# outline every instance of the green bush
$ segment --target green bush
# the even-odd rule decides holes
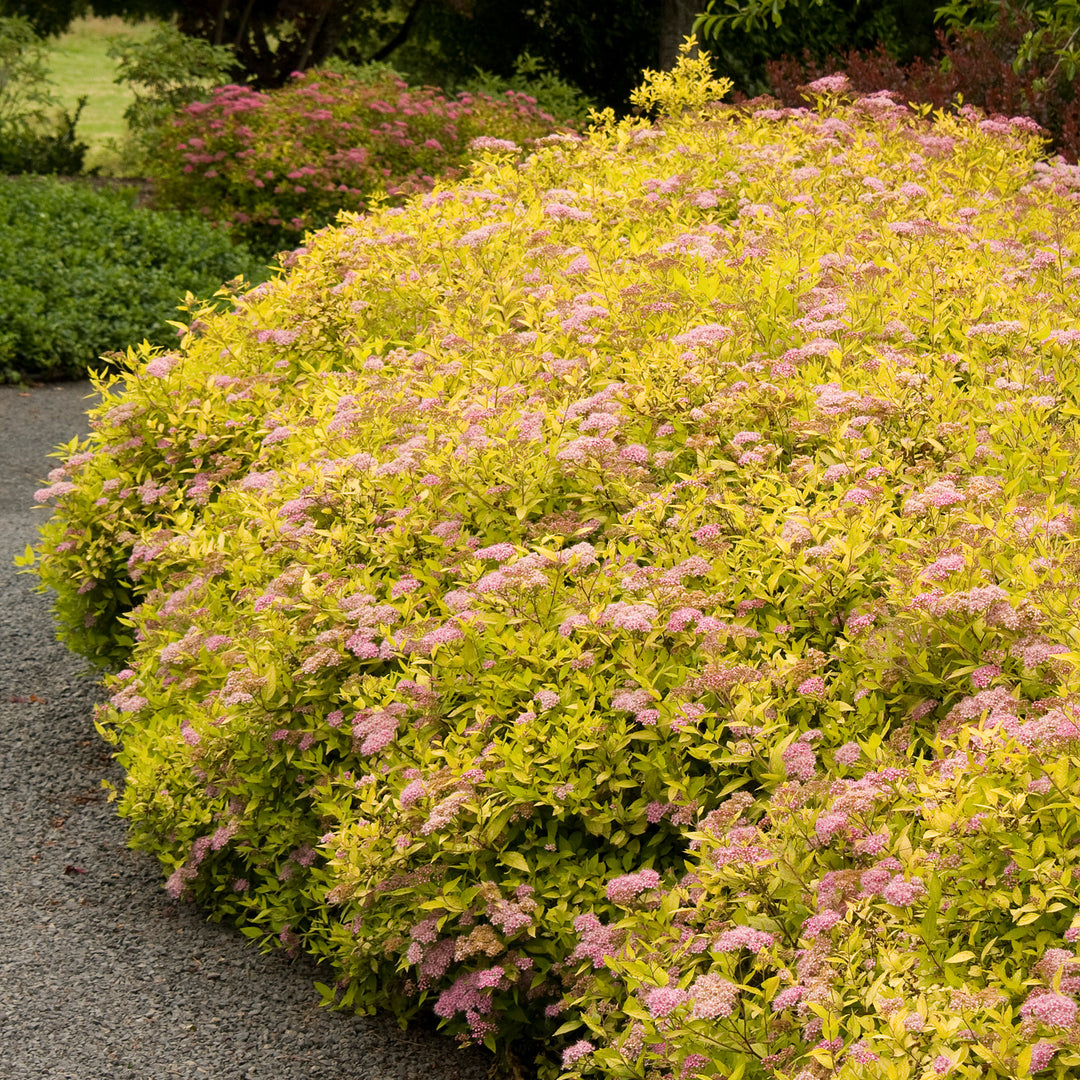
[[[506,78],[480,69],[474,78],[461,85],[460,89],[472,94],[482,93],[494,98],[504,97],[508,91],[526,95],[538,109],[552,116],[559,123],[579,128],[586,126],[591,111],[599,107],[597,101],[546,68],[542,62],[525,53],[516,60],[513,75]]]
[[[287,275],[238,299],[235,312],[202,316],[174,352],[133,351],[128,372],[105,381],[91,439],[71,446],[38,499],[57,505],[38,555],[42,584],[55,587],[67,639],[97,659],[124,664],[97,719],[128,774],[120,802],[137,844],[159,857],[172,895],[193,897],[264,945],[306,950],[329,963],[324,999],[354,1009],[433,1010],[451,1032],[500,1049],[533,1038],[544,1077],[569,1076],[1015,1078],[1048,1064],[1060,1079],[1077,1071],[1076,845],[1080,484],[1076,481],[1080,169],[1041,161],[1031,125],[962,115],[926,118],[879,95],[847,100],[840,79],[816,84],[812,109],[738,109],[709,103],[725,91],[685,57],[677,73],[651,76],[634,102],[660,119],[605,120],[584,138],[551,137],[526,158],[489,152],[465,181],[318,234]]]
[[[202,221],[170,212],[157,213],[135,205],[134,191],[92,188],[83,183],[30,177],[0,181],[0,313],[0,382],[31,378],[82,377],[104,354],[143,340],[162,346],[176,341],[177,327],[172,323],[187,291],[206,298],[237,274],[258,278],[266,273],[247,253]]]
[[[51,127],[47,124],[31,126],[27,125],[0,129],[0,176],[12,176],[28,174],[74,176],[82,174],[88,145],[77,138],[76,127],[88,97],[80,98],[74,114],[62,110]]]
[[[18,175],[26,173],[78,174],[82,171],[87,145],[76,140],[75,129],[86,100],[81,98],[73,116],[59,108],[60,103],[49,91],[44,45],[36,36],[30,23],[25,18],[0,16],[0,175]]]

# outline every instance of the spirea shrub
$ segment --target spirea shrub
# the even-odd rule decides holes
[[[156,182],[159,202],[226,223],[235,234],[263,250],[297,246],[305,231],[332,222],[340,210],[360,212],[376,200],[399,202],[407,195],[430,190],[436,177],[460,170],[471,154],[471,141],[495,138],[526,145],[556,129],[556,119],[537,107],[536,99],[521,91],[508,91],[497,97],[482,93],[448,96],[434,88],[411,88],[395,73],[375,69],[369,80],[330,70],[299,74],[285,88],[264,92],[233,85],[216,90],[209,101],[192,102],[177,115],[148,167]]]
[[[146,340],[161,347],[177,340],[177,309],[188,292],[207,298],[234,276],[266,275],[244,248],[237,248],[203,221],[173,212],[156,213],[134,204],[134,193],[36,177],[0,179],[0,382],[30,378],[85,377],[89,366],[100,366],[103,353],[122,350],[133,341]]]
[[[674,75],[650,75],[636,100],[658,120],[603,118],[586,137],[549,137],[525,160],[493,150],[461,182],[317,235],[286,276],[247,293],[231,313],[201,317],[175,350],[132,352],[129,373],[104,381],[91,439],[73,446],[38,498],[57,507],[38,552],[41,581],[55,588],[68,641],[120,669],[97,721],[128,773],[119,801],[139,846],[160,857],[171,896],[194,898],[266,946],[308,951],[329,965],[324,999],[352,1009],[432,1010],[449,1031],[498,1049],[535,1039],[542,1077],[1002,1077],[1073,1074],[1080,1065],[1076,818],[1080,797],[1076,624],[1080,169],[1039,159],[1028,124],[917,114],[881,95],[847,99],[840,79],[816,85],[813,108],[746,110],[713,102],[726,89],[685,56]]]

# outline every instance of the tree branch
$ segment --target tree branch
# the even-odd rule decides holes
[[[426,0],[414,0],[409,10],[404,21],[392,39],[382,47],[369,59],[369,63],[383,61],[405,42],[409,35],[417,15]]]
[[[243,10],[234,41],[234,46],[239,47],[247,30],[248,24],[254,4],[254,0],[248,0]]]
[[[311,31],[306,38],[302,51],[296,65],[296,70],[305,71],[312,53],[313,47],[324,24],[330,9],[333,5],[333,0],[325,0],[321,10],[315,21]]]

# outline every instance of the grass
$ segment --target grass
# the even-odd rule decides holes
[[[50,49],[48,59],[54,94],[70,112],[74,110],[80,97],[86,95],[88,99],[77,128],[78,136],[90,146],[86,161],[86,168],[98,167],[105,175],[121,175],[124,170],[120,144],[126,132],[122,114],[133,99],[130,89],[114,82],[116,63],[106,55],[113,38],[126,35],[138,39],[149,37],[156,25],[152,22],[130,24],[117,17],[87,17],[75,21]]]

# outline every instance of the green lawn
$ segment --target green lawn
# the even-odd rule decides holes
[[[122,160],[110,140],[120,141],[126,132],[122,114],[132,99],[130,89],[114,84],[115,62],[106,55],[112,39],[118,36],[147,37],[154,31],[154,22],[130,24],[118,18],[87,17],[76,21],[50,48],[48,60],[54,93],[69,110],[73,110],[79,98],[85,94],[88,99],[77,129],[79,135],[90,147],[86,163],[87,168],[98,166],[104,174],[117,175],[123,173]]]

